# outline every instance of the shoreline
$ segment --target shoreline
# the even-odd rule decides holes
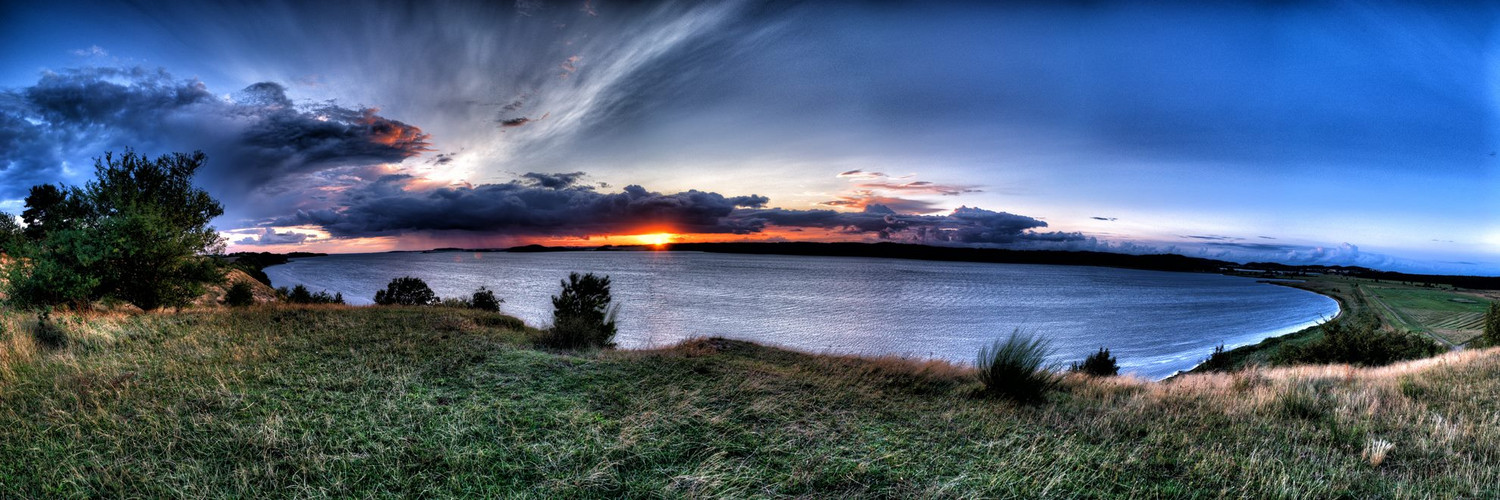
[[[1191,343],[1197,346],[1189,349],[1179,349],[1151,351],[1147,350],[1141,351],[1140,366],[1133,366],[1128,370],[1138,376],[1157,381],[1169,379],[1177,374],[1195,371],[1212,352],[1214,346],[1225,340],[1234,341],[1230,346],[1236,349],[1257,344],[1266,340],[1301,334],[1330,317],[1340,317],[1345,309],[1335,296],[1335,311],[1326,311],[1327,303],[1291,293],[1280,292],[1267,288],[1261,288],[1258,295],[1281,296],[1291,305],[1278,314],[1273,312],[1260,321],[1248,322],[1242,325],[1242,329],[1213,326],[1214,331]],[[1219,283],[1223,280],[1225,286],[1231,285],[1253,288],[1262,283],[1273,283],[1254,278],[1225,280],[1203,275],[1208,274],[1231,278],[1245,278],[1231,274],[1217,273],[1193,273],[1203,277],[1195,278],[1190,276],[1157,274],[1169,271],[1145,270],[1102,266],[1081,266],[1096,269],[1111,276],[1115,273],[1144,274],[1154,280]],[[972,362],[972,356],[960,346],[957,351],[948,347],[930,349],[925,347],[916,349],[905,348],[895,352],[872,353],[864,352],[856,355],[882,357],[890,355],[948,360],[952,362]],[[778,339],[774,336],[754,335],[760,330],[752,329],[749,335],[738,338],[756,339],[783,347],[818,354],[829,347],[822,345],[805,345],[792,337]],[[314,278],[311,282],[297,278],[296,274],[307,278],[306,272],[279,272],[275,270],[291,270],[284,267],[271,266],[266,268],[267,273],[277,278],[275,285],[280,286],[302,282],[317,288],[326,285],[337,287],[335,283],[327,282]],[[545,317],[537,315],[535,300],[519,300],[507,307],[507,311],[540,323],[545,323]],[[1155,324],[1141,323],[1134,331],[1139,335],[1161,336],[1167,329],[1162,328],[1165,323],[1153,322]],[[378,257],[383,254],[366,254],[377,259],[369,261],[404,261],[411,260],[424,262],[434,259],[430,256],[404,256]],[[634,332],[629,338],[662,340],[663,335],[646,330]],[[533,298],[537,295],[530,284],[519,284],[517,294]],[[1085,355],[1087,350],[1081,350],[1076,356],[1072,355],[1060,356],[1059,362],[1065,364]],[[360,295],[350,291],[362,289],[351,285],[342,290],[346,298]],[[1282,319],[1289,317],[1301,317],[1304,321],[1290,324],[1277,321],[1278,317]],[[452,269],[452,271],[466,275],[483,272],[478,269]],[[1103,342],[1107,344],[1115,343],[1118,339],[1096,338],[1088,343]],[[648,342],[629,346],[633,349],[657,347]],[[1221,315],[1234,304],[1227,302],[1219,305]],[[851,349],[846,347],[838,350],[843,354],[857,354],[844,350],[863,351],[868,349]],[[309,261],[302,265],[312,264],[314,259],[293,259],[287,263]],[[1259,330],[1272,325],[1278,326],[1270,330]],[[1007,264],[1011,266],[1036,265],[1032,264]],[[681,330],[686,333],[688,329],[668,329],[674,332]],[[808,256],[782,256],[796,259]],[[1054,266],[1060,269],[1066,267],[1079,268],[1074,266]],[[713,332],[721,334],[734,329]],[[708,332],[700,330],[695,332],[700,335]],[[360,305],[356,299],[350,305]],[[1131,344],[1126,342],[1125,348],[1129,349]],[[1232,320],[1232,317],[1226,316],[1224,320]],[[435,260],[446,262],[442,257]],[[992,263],[969,263],[981,265]],[[432,282],[438,288],[436,284],[444,280]],[[1302,316],[1314,312],[1318,314]],[[637,259],[625,259],[633,262]],[[356,260],[364,262],[362,258]]]
[[[1230,356],[1232,368],[1241,368],[1254,361],[1262,361],[1286,342],[1308,342],[1313,334],[1317,333],[1320,326],[1324,323],[1342,318],[1353,308],[1343,295],[1307,286],[1297,286],[1305,285],[1308,281],[1264,280],[1257,280],[1260,283],[1297,289],[1334,299],[1338,310],[1333,316],[1301,329],[1281,335],[1267,337],[1255,343],[1243,345],[1224,351],[1224,355]],[[1161,380],[1168,380],[1179,375],[1187,374],[1210,373],[1210,371],[1200,369],[1209,360],[1206,358],[1191,368]]]

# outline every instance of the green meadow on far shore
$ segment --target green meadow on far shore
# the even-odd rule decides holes
[[[536,331],[495,313],[450,308],[263,305],[238,309],[198,309],[174,313],[54,315],[67,343],[55,349],[35,342],[36,316],[0,311],[0,496],[11,498],[132,497],[638,497],[647,496],[1126,497],[1496,497],[1500,486],[1500,349],[1473,349],[1386,367],[1308,366],[1180,376],[1165,382],[1069,375],[1047,401],[1030,407],[981,396],[971,368],[938,362],[811,355],[723,339],[701,339],[651,351],[555,351],[531,347]]]
[[[1425,283],[1380,280],[1333,275],[1314,275],[1267,282],[1306,290],[1333,298],[1339,303],[1341,317],[1356,317],[1367,314],[1377,319],[1383,328],[1412,332],[1433,340],[1451,349],[1460,349],[1474,343],[1481,335],[1484,311],[1491,302],[1500,301],[1500,290],[1470,290]],[[1231,369],[1255,365],[1268,365],[1279,349],[1294,345],[1306,345],[1322,337],[1321,327],[1314,326],[1290,334],[1266,339],[1258,343],[1225,351],[1223,365]],[[1209,366],[1201,365],[1190,372],[1202,373],[1210,370]]]

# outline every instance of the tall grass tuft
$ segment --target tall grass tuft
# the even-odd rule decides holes
[[[1046,359],[1053,351],[1049,341],[1038,336],[1016,329],[1005,339],[997,340],[991,345],[980,349],[976,361],[979,379],[983,384],[987,395],[1007,398],[1022,403],[1036,403],[1044,401],[1047,394],[1058,386],[1059,380],[1046,366]]]

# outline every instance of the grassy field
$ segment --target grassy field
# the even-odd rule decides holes
[[[1179,377],[1168,383],[1072,378],[1045,404],[1027,407],[977,397],[970,370],[942,363],[807,355],[727,340],[700,340],[656,351],[548,352],[527,347],[527,331],[512,329],[498,316],[467,310],[307,306],[60,319],[70,344],[54,350],[31,341],[34,319],[14,314],[0,316],[0,488],[0,497],[306,497],[679,496],[1124,497],[1149,496],[1218,497],[1494,497],[1500,490],[1500,350],[1474,350],[1381,369],[1309,367]]]
[[[1278,284],[1316,292],[1333,298],[1339,303],[1342,316],[1357,316],[1367,311],[1374,313],[1385,327],[1423,334],[1451,348],[1462,348],[1481,334],[1483,312],[1491,301],[1500,301],[1500,292],[1490,291],[1455,290],[1448,288],[1432,288],[1402,283],[1329,275],[1303,277],[1293,281],[1283,281]],[[1226,353],[1228,365],[1236,367],[1268,364],[1276,351],[1284,346],[1306,344],[1318,339],[1323,335],[1318,327],[1313,327],[1287,335],[1270,338],[1259,343],[1231,350]]]
[[[1388,282],[1373,282],[1362,280],[1360,292],[1378,307],[1386,322],[1399,328],[1427,334],[1451,346],[1463,345],[1482,334],[1482,316],[1491,299],[1478,294]]]

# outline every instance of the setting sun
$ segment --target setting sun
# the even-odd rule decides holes
[[[654,234],[639,235],[633,236],[642,244],[657,246],[661,246],[672,242],[676,235],[669,233],[656,233]]]

